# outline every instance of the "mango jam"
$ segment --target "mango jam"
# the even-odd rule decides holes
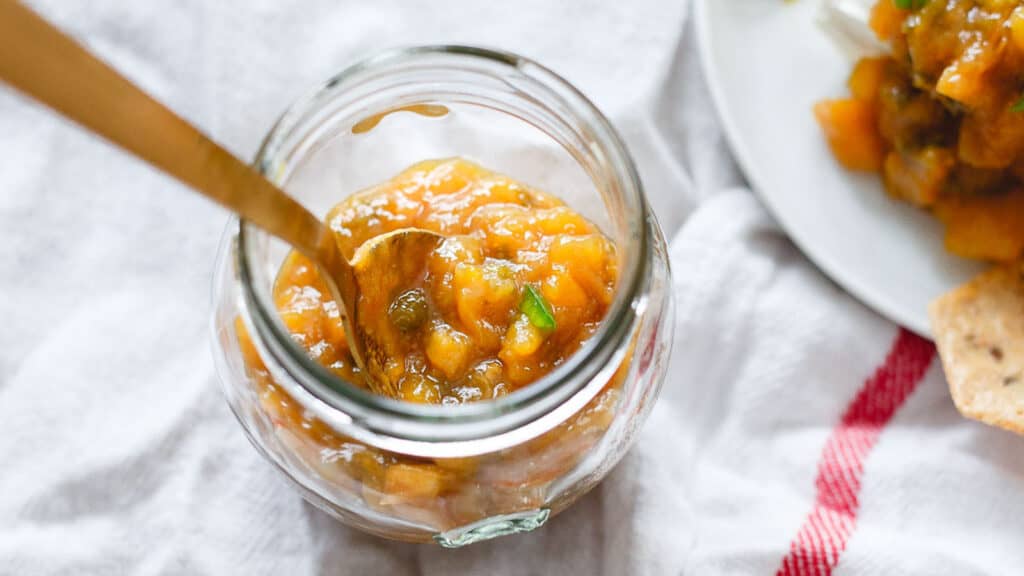
[[[861,59],[849,78],[850,97],[819,102],[814,111],[836,159],[848,169],[879,173],[889,194],[932,213],[945,227],[945,245],[950,252],[966,258],[1007,262],[1024,257],[1024,76],[1024,3],[1020,0],[946,0],[940,1],[876,0],[870,23],[878,38],[892,47],[890,55]]]
[[[388,306],[378,311],[396,326],[410,345],[398,383],[400,398],[412,402],[454,404],[498,397],[534,382],[570,357],[595,331],[612,301],[618,270],[615,246],[596,226],[552,196],[459,158],[419,162],[389,181],[344,199],[328,213],[327,221],[348,259],[362,243],[378,235],[404,228],[421,228],[442,234],[446,239],[430,254],[421,283],[387,298]],[[349,381],[365,387],[365,380],[350,355],[339,310],[315,266],[301,254],[291,253],[283,264],[274,288],[274,301],[288,330],[315,360]]]

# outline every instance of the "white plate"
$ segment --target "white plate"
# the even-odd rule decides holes
[[[934,298],[969,279],[983,267],[948,254],[943,250],[941,226],[924,212],[885,196],[878,176],[847,172],[834,161],[811,111],[816,100],[848,95],[845,82],[853,64],[816,23],[820,2],[816,0],[696,0],[696,21],[702,60],[712,94],[730,144],[749,181],[798,246],[831,278],[882,315],[920,334],[930,335],[926,306]]]

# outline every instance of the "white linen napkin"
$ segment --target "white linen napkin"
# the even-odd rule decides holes
[[[49,0],[37,8],[241,155],[251,155],[275,116],[296,96],[362,54],[398,43],[461,42],[498,46],[535,57],[572,80],[614,119],[635,155],[652,202],[670,237],[677,303],[676,346],[663,395],[629,455],[599,488],[537,532],[456,550],[388,542],[350,530],[303,502],[250,447],[217,391],[207,336],[209,275],[225,214],[161,177],[4,90],[0,90],[0,173],[7,179],[0,191],[0,320],[0,575],[99,574],[763,574],[1019,574],[1024,558],[1024,440],[957,417],[930,346],[867,310],[822,276],[798,253],[742,184],[724,146],[698,71],[684,2],[591,3],[526,0],[512,4],[449,0],[425,2],[115,2],[71,3]]]

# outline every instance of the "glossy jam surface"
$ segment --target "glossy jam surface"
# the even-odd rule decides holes
[[[851,97],[821,102],[814,109],[836,158],[849,169],[880,172],[889,194],[932,212],[946,227],[946,248],[955,254],[970,258],[1001,261],[1018,259],[1024,254],[1024,3],[1020,0],[915,0],[911,1],[879,0],[872,12],[871,25],[878,37],[891,46],[891,56],[863,59],[856,65],[849,81]]]
[[[397,294],[385,295],[375,313],[387,317],[408,341],[409,355],[393,360],[400,397],[407,401],[452,404],[497,397],[531,383],[561,364],[593,334],[611,303],[617,277],[615,246],[591,223],[556,198],[461,159],[417,163],[388,182],[347,198],[330,211],[327,220],[347,258],[368,239],[395,230],[412,227],[436,231],[446,238],[430,256],[421,283]],[[350,381],[361,384],[363,380],[349,353],[340,314],[316,268],[304,257],[293,252],[282,265],[274,290],[275,303],[287,328],[314,359]]]

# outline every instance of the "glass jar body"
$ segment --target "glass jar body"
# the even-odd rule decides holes
[[[602,336],[599,348],[605,353],[587,352],[590,363],[605,361],[586,381],[552,378],[549,391],[570,390],[558,404],[489,433],[479,431],[519,410],[495,405],[492,415],[476,412],[477,434],[461,439],[418,437],[413,444],[401,435],[402,425],[427,418],[389,413],[365,419],[362,412],[333,404],[308,391],[312,376],[274,342],[281,336],[257,320],[267,307],[260,297],[279,258],[270,238],[245,241],[245,224],[230,223],[222,244],[215,281],[214,345],[225,396],[252,443],[294,483],[309,501],[354,527],[385,537],[453,546],[535,528],[593,488],[625,453],[657,396],[671,346],[671,282],[663,236],[641,196],[638,204],[622,197],[634,183],[601,168],[607,160],[586,138],[601,139],[600,130],[589,134],[586,119],[565,112],[538,87],[521,84],[522,60],[504,59],[497,70],[504,82],[520,82],[517,95],[496,108],[513,119],[499,146],[479,143],[493,141],[496,121],[479,124],[478,107],[494,114],[495,102],[480,105],[494,88],[465,75],[466,61],[448,62],[443,49],[429,55],[433,69],[426,84],[416,78],[422,67],[409,66],[402,55],[356,68],[364,84],[332,80],[318,95],[287,112],[265,142],[256,166],[316,210],[332,200],[320,194],[324,188],[335,190],[332,201],[383,178],[382,173],[415,157],[441,157],[451,147],[519,177],[515,165],[524,153],[544,166],[544,188],[558,196],[562,186],[579,192],[565,201],[595,211],[586,194],[602,198],[603,209],[587,215],[596,222],[619,231],[615,239],[633,256],[629,296],[609,321],[618,329]],[[395,152],[407,126],[394,123],[369,142],[363,139],[394,112],[414,110],[415,105],[444,109],[448,125],[431,124],[408,152]],[[556,133],[560,122],[579,130],[553,144],[532,133],[546,112],[556,121],[540,133]],[[344,107],[337,102],[362,90],[368,94]],[[439,94],[436,83],[457,83],[456,89]],[[437,122],[420,114],[407,114],[414,123]],[[340,182],[334,169],[340,166],[346,177]]]

